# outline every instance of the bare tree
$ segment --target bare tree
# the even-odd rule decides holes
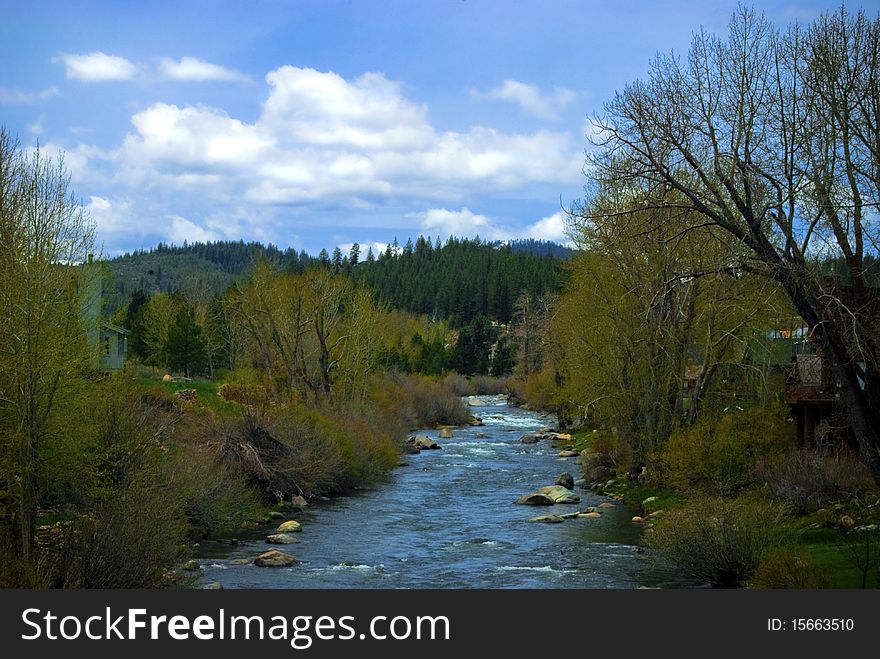
[[[878,324],[880,297],[868,278],[866,256],[877,256],[880,188],[880,18],[870,19],[861,12],[852,17],[844,8],[816,20],[807,30],[794,25],[782,34],[754,10],[740,8],[732,18],[726,41],[702,31],[695,35],[687,57],[659,56],[651,63],[648,78],[628,85],[606,105],[606,116],[594,120],[601,128],[603,149],[591,156],[592,173],[599,185],[629,186],[650,206],[681,208],[694,213],[692,228],[708,226],[725,249],[718,266],[758,274],[779,283],[827,356],[866,464],[880,484],[880,384]],[[591,219],[604,222],[613,219],[605,212]],[[833,272],[829,264],[843,263]]]

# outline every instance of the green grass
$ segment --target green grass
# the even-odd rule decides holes
[[[225,400],[218,395],[218,382],[202,379],[194,379],[189,382],[164,382],[160,380],[144,377],[134,379],[134,385],[142,387],[161,387],[173,395],[177,391],[189,389],[195,389],[197,393],[196,405],[209,409],[218,414],[236,414],[241,408],[238,404]]]

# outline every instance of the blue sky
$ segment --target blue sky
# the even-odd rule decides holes
[[[723,34],[736,2],[534,1],[445,0],[401,1],[63,2],[0,0],[0,122],[28,147],[38,143],[52,153],[63,150],[75,191],[92,214],[105,255],[167,242],[224,239],[258,240],[316,253],[323,247],[383,244],[395,237],[475,235],[490,239],[529,237],[565,241],[562,209],[581,194],[590,120],[617,88],[646,73],[648,60],[658,51],[686,51],[692,32],[702,26]],[[812,18],[840,3],[802,0],[756,3],[778,25]]]

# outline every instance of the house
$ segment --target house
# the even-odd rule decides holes
[[[124,368],[127,355],[129,330],[112,324],[101,319],[102,303],[102,272],[100,264],[94,263],[90,254],[88,262],[82,265],[78,280],[78,292],[81,301],[83,318],[87,325],[86,335],[89,346],[96,354],[97,367],[104,370],[120,370]]]
[[[100,325],[99,336],[99,342],[101,350],[99,359],[101,367],[106,370],[119,370],[124,368],[127,355],[128,337],[131,332],[128,330],[103,321]]]

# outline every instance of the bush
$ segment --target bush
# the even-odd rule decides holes
[[[373,407],[379,414],[380,419],[396,419],[405,431],[428,426],[443,425],[464,425],[470,421],[470,411],[458,394],[448,387],[422,376],[400,373],[391,373],[373,378],[368,393],[369,407]]]
[[[866,493],[877,492],[877,487],[868,470],[859,457],[846,447],[841,447],[830,453],[807,448],[793,451],[779,463],[763,470],[768,492],[772,498],[785,504],[798,514],[806,514],[842,498],[859,497]]]
[[[654,458],[662,483],[683,491],[693,491],[722,496],[737,496],[748,488],[761,483],[762,473],[782,460],[794,447],[794,432],[785,407],[781,404],[770,407],[755,407],[743,411],[729,412],[717,417],[704,417],[691,426],[672,435]]]
[[[604,431],[598,431],[592,434],[589,452],[582,457],[581,466],[584,477],[588,482],[604,482],[617,474],[627,473],[632,457],[632,452],[628,444],[612,434]]]
[[[749,587],[763,589],[809,589],[830,588],[829,578],[818,566],[802,553],[790,548],[778,548],[767,553],[757,566],[749,582]]]
[[[664,517],[647,537],[648,544],[692,576],[719,588],[737,588],[746,584],[776,540],[775,528],[781,517],[780,509],[775,506],[742,500],[726,500],[718,498],[708,498],[695,501],[680,509],[671,511]]]
[[[556,394],[557,387],[553,373],[548,370],[544,370],[532,374],[527,377],[523,386],[523,396],[526,404],[529,408],[533,409],[553,412],[557,410]]]

